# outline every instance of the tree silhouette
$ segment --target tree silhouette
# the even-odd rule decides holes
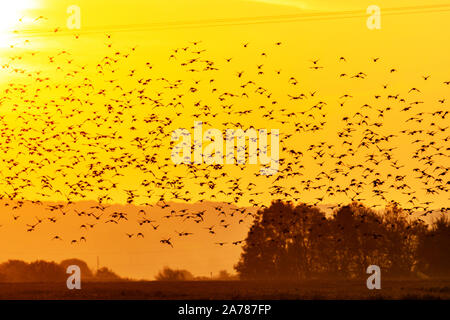
[[[270,207],[258,212],[257,217],[251,227],[244,245],[240,260],[235,267],[241,279],[270,279],[274,280],[291,279],[309,279],[323,277],[353,278],[366,276],[366,268],[373,264],[380,266],[385,277],[410,277],[421,255],[420,265],[437,274],[449,273],[450,268],[448,251],[450,223],[441,219],[430,231],[426,232],[426,226],[418,220],[412,221],[406,213],[394,203],[387,206],[383,212],[378,213],[357,202],[338,208],[330,218],[317,208],[302,203],[294,208],[293,204],[274,201]],[[439,264],[439,268],[430,266]]]
[[[313,267],[320,265],[315,263],[315,260],[320,258],[319,253],[323,248],[322,244],[326,235],[328,224],[324,213],[317,209],[304,204],[294,208],[291,204],[286,204],[280,201],[272,202],[270,207],[259,212],[259,216],[251,227],[243,249],[244,251],[239,262],[235,268],[243,279],[273,279],[294,278],[299,279],[310,275],[316,271]]]
[[[219,276],[215,277],[215,280],[227,281],[230,280],[235,280],[237,279],[236,275],[234,275],[230,274],[227,270],[220,270],[218,275]]]
[[[119,276],[108,268],[106,267],[102,267],[96,272],[95,277],[95,281],[108,281],[106,282],[118,281],[122,280]]]
[[[23,282],[30,281],[29,276],[27,271],[28,267],[28,263],[18,260],[10,260],[5,262],[0,265],[0,274],[2,275],[3,281],[12,282]]]
[[[67,267],[71,265],[77,265],[80,269],[82,278],[85,280],[91,280],[94,276],[92,272],[85,261],[79,259],[73,258],[71,259],[67,259],[60,262],[60,265],[65,269],[63,270],[67,270]]]
[[[418,268],[428,275],[441,277],[449,275],[450,269],[450,221],[447,216],[441,215],[433,224],[431,227],[420,234],[420,239],[418,249]]]
[[[58,264],[54,262],[47,262],[41,260],[29,263],[17,260],[10,260],[0,265],[0,272],[4,281],[11,282],[60,282],[65,280],[66,276],[65,270]]]
[[[168,267],[164,267],[163,270],[158,273],[155,277],[156,280],[161,281],[183,281],[192,280],[195,278],[194,277],[191,272],[190,272],[186,270],[175,270]]]
[[[10,260],[0,264],[0,281],[13,283],[22,282],[65,282],[68,276],[66,272],[68,265],[76,265],[80,267],[83,281],[115,281],[123,279],[107,268],[101,268],[94,276],[85,262],[79,259],[69,259],[63,261],[59,264],[54,262],[49,262],[41,260],[29,263],[18,260]]]

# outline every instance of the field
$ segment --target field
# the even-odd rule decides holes
[[[90,300],[105,299],[123,300],[128,299],[139,300],[143,299],[160,300],[188,300],[207,299],[228,300],[267,299],[271,300],[284,299],[301,299],[312,300],[343,299],[347,300],[358,299],[406,299],[410,300],[423,299],[450,299],[450,280],[410,280],[382,281],[382,288],[378,290],[368,290],[365,285],[365,281],[336,281],[314,280],[315,281],[270,283],[235,281],[201,281],[167,282],[148,281],[142,282],[90,283],[86,282],[82,284],[81,290],[68,290],[64,284],[58,283],[51,284],[47,283],[0,283],[0,299],[17,300],[28,299],[33,300],[58,299],[86,299]]]

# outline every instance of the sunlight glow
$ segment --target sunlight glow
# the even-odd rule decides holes
[[[27,9],[31,9],[34,0],[16,0],[12,1],[0,1],[0,47],[8,46],[8,41],[11,39],[10,34],[24,19],[24,13]]]

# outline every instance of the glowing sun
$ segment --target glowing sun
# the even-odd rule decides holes
[[[7,41],[10,39],[9,35],[24,19],[24,12],[32,7],[34,0],[0,0],[0,46],[5,46]]]

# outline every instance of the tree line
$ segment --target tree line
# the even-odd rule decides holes
[[[423,277],[448,277],[450,273],[450,221],[444,213],[430,224],[426,224],[422,219],[413,219],[398,206],[392,203],[381,212],[377,212],[359,203],[353,203],[336,209],[330,217],[316,207],[305,204],[295,205],[276,200],[269,207],[259,211],[256,218],[247,235],[240,260],[235,267],[241,279],[249,279],[296,280],[322,278],[350,278],[367,277],[366,270],[369,265],[378,265],[384,277],[398,278]]]
[[[0,282],[20,283],[23,282],[65,282],[69,275],[66,272],[68,266],[73,265],[79,265],[83,281],[94,281],[98,282],[105,281],[119,281],[123,280],[119,276],[109,269],[105,267],[100,268],[95,272],[91,271],[86,262],[79,259],[68,259],[59,263],[40,260],[28,263],[20,260],[10,260],[0,264]]]
[[[164,268],[155,275],[155,280],[160,281],[203,281],[216,280],[223,281],[238,280],[237,276],[229,273],[225,270],[220,270],[218,274],[210,277],[200,276],[194,276],[190,271],[183,269],[173,269],[169,267],[165,266]]]

